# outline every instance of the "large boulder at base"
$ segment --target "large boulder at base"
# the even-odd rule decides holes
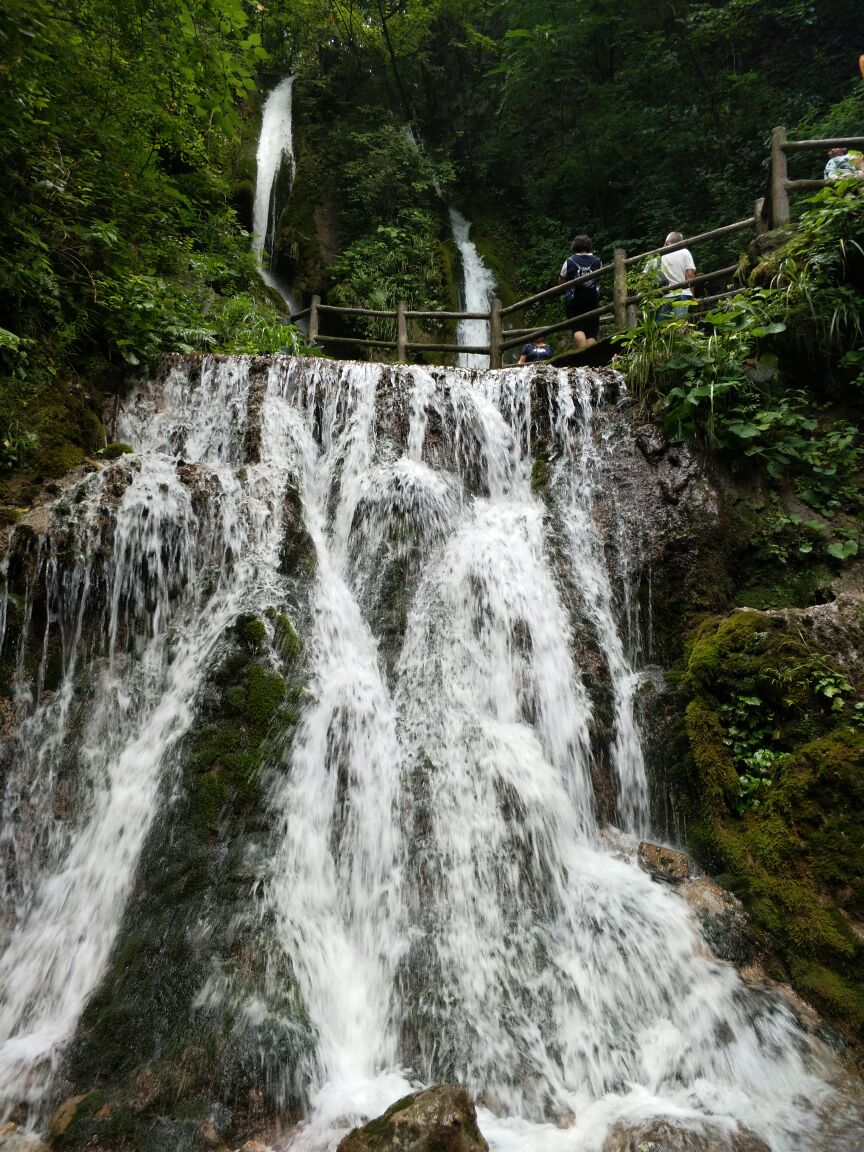
[[[673,883],[679,883],[685,880],[689,874],[689,859],[686,854],[668,847],[642,840],[638,848],[638,859],[639,865],[657,879]]]
[[[353,1129],[339,1144],[337,1152],[488,1152],[488,1145],[478,1129],[475,1107],[465,1088],[458,1084],[443,1084],[409,1095],[396,1102],[381,1116],[362,1127]]]
[[[678,1125],[664,1118],[656,1118],[634,1125],[616,1125],[603,1145],[603,1152],[770,1152],[769,1146],[747,1129],[739,1128],[733,1133],[715,1128],[689,1128]]]

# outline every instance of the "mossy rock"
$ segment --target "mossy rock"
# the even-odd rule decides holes
[[[68,1057],[67,1078],[76,1095],[88,1093],[56,1147],[61,1148],[204,1149],[217,1140],[235,1146],[252,1134],[243,1127],[252,1110],[291,1115],[305,1105],[299,1068],[309,1059],[314,1039],[288,958],[270,947],[269,929],[252,896],[273,828],[261,775],[289,740],[299,717],[293,701],[305,684],[301,642],[289,619],[275,612],[274,632],[291,633],[292,658],[282,665],[290,681],[279,670],[279,652],[271,646],[269,625],[253,614],[241,615],[225,633],[224,645],[207,677],[197,719],[181,749],[173,776],[169,774],[105,978],[87,1006]],[[216,972],[230,992],[200,999]],[[248,1016],[241,1007],[251,1001],[268,1006],[262,1018]]]
[[[135,451],[130,444],[123,442],[113,442],[108,444],[96,454],[101,459],[114,460],[125,454],[131,454]]]
[[[381,1116],[362,1127],[353,1129],[339,1144],[338,1152],[488,1152],[488,1146],[478,1128],[475,1107],[465,1088],[458,1084],[443,1084],[407,1096],[397,1101]]]
[[[687,746],[673,776],[683,804],[689,847],[707,868],[726,873],[728,885],[742,901],[757,928],[768,935],[793,985],[838,1024],[864,1038],[864,779],[864,731],[853,723],[851,701],[836,709],[817,691],[818,677],[832,671],[832,654],[817,652],[783,616],[741,611],[707,620],[690,636],[687,672],[676,688],[686,699]],[[768,784],[759,787],[756,803],[739,795],[739,774],[751,771],[733,750],[741,736],[733,708],[745,696],[760,719],[755,730],[774,758]]]

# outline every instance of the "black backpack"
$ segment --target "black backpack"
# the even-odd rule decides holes
[[[598,259],[593,254],[583,253],[575,253],[567,257],[566,266],[567,272],[566,279],[574,279],[582,276],[600,266]],[[586,281],[567,292],[564,298],[570,298],[573,291],[588,290],[593,291],[599,301],[600,291],[598,278]]]

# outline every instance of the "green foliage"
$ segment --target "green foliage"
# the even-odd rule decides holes
[[[739,783],[737,809],[739,814],[758,807],[760,802],[759,792],[764,787],[770,787],[773,773],[788,757],[782,753],[776,753],[769,746],[774,734],[774,713],[759,696],[739,694],[731,702],[722,704],[719,709],[725,728],[724,744],[731,749],[739,772]]]
[[[396,224],[403,212],[421,209],[431,210],[442,197],[446,197],[453,180],[452,167],[448,164],[435,165],[421,149],[408,129],[401,129],[393,122],[365,131],[346,132],[339,143],[345,157],[340,166],[340,207],[343,224],[352,233],[362,232],[372,220],[379,224]],[[376,117],[374,109],[363,109],[357,115],[373,124]]]
[[[383,310],[394,310],[400,298],[406,300],[411,310],[447,309],[446,271],[443,265],[438,243],[436,222],[432,216],[418,210],[405,210],[392,225],[380,225],[373,231],[363,235],[345,250],[340,260],[330,271],[336,283],[329,296],[331,302],[344,306],[362,306]],[[373,317],[363,320],[362,327],[368,338],[395,339],[395,319]]]
[[[632,277],[631,290],[643,292],[643,306],[636,328],[615,337],[625,350],[621,363],[635,389],[661,418],[672,441],[701,437],[707,446],[738,468],[760,466],[775,480],[792,478],[801,499],[828,518],[842,512],[859,513],[864,505],[861,486],[864,445],[859,428],[847,419],[825,419],[811,390],[796,385],[802,346],[831,353],[835,365],[843,358],[857,368],[864,327],[864,282],[858,263],[864,257],[861,189],[826,188],[812,199],[790,241],[773,256],[773,286],[744,289],[700,317],[663,318],[663,288],[657,285],[650,265]],[[840,561],[857,554],[859,535],[856,526],[837,525],[833,538],[824,540],[823,554]],[[801,553],[813,551],[814,539],[801,539]]]
[[[0,311],[10,326],[0,333],[0,472],[35,458],[38,437],[42,452],[55,432],[54,398],[59,382],[85,376],[90,395],[114,390],[130,368],[149,368],[164,351],[208,350],[266,351],[295,346],[295,334],[281,329],[278,312],[260,285],[248,241],[229,203],[231,168],[243,130],[242,103],[256,87],[255,70],[266,55],[243,0],[150,0],[141,6],[128,0],[88,0],[84,3],[11,0],[0,13],[0,44],[5,62],[0,78],[0,191],[6,208],[0,226]]]

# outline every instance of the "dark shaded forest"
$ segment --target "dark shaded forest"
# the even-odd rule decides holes
[[[456,202],[470,217],[504,294],[533,292],[550,284],[573,230],[589,230],[601,252],[618,242],[634,252],[653,245],[674,225],[689,234],[749,212],[764,182],[769,129],[784,122],[793,134],[846,133],[860,128],[864,103],[856,65],[862,21],[856,0],[714,3],[698,0],[654,6],[605,0],[468,0],[349,0],[81,0],[8,0],[0,17],[2,123],[0,127],[0,301],[3,404],[0,467],[8,471],[40,450],[44,474],[61,472],[100,444],[102,398],[167,350],[274,351],[287,340],[277,306],[259,284],[247,235],[261,94],[288,71],[297,75],[298,179],[275,254],[303,288],[324,287],[333,302],[378,304],[400,294],[427,308],[454,301],[454,274],[445,234],[446,204]],[[328,244],[313,235],[313,211],[326,208]],[[813,155],[800,160],[804,176],[815,173]],[[76,428],[75,443],[57,428]]]

